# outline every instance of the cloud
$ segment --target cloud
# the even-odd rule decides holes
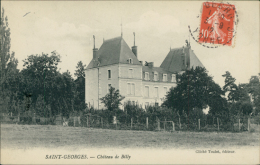
[[[90,60],[92,56],[92,34],[98,30],[93,29],[89,26],[85,24],[80,24],[64,22],[60,23],[51,18],[43,17],[33,20],[28,18],[15,24],[20,28],[13,28],[14,33],[12,33],[12,49],[16,52],[19,63],[18,69],[23,69],[23,64],[22,60],[26,59],[28,55],[34,54],[49,53],[55,50],[61,55],[61,62],[59,66],[62,72],[68,69],[73,73],[76,65],[78,61],[82,60],[84,62]]]
[[[82,38],[87,38],[85,37],[96,31],[97,31],[84,24],[80,24],[80,25],[76,27],[75,24],[65,22],[59,25],[56,21],[50,19],[45,17],[43,17],[35,22],[35,31],[37,31],[37,34],[42,36],[40,37],[48,37],[48,38],[52,37],[53,39],[57,39],[78,40]]]
[[[179,32],[180,30],[180,24],[179,20],[171,15],[162,15],[158,13],[153,11],[148,11],[150,12],[147,12],[142,15],[141,16],[138,22],[127,23],[126,28],[133,29],[134,29],[141,32],[143,31],[152,32],[156,33],[160,35],[165,34],[171,32]]]

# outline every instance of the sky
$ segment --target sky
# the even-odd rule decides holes
[[[142,1],[138,2],[132,1],[47,1],[2,1],[2,5],[8,18],[9,26],[11,30],[11,48],[19,62],[18,66],[19,70],[23,68],[23,61],[28,56],[33,54],[50,53],[55,50],[61,55],[61,64],[58,65],[62,72],[69,70],[73,76],[76,69],[76,65],[80,61],[87,65],[92,60],[93,38],[95,34],[96,42],[96,47],[100,48],[104,40],[121,36],[121,22],[122,26],[123,37],[129,47],[133,46],[133,31],[136,35],[136,44],[138,47],[138,60],[143,61],[154,62],[154,65],[159,67],[171,48],[176,48],[185,46],[185,40],[189,38],[189,25],[193,31],[200,25],[200,19],[203,1]],[[238,17],[238,21],[233,46],[223,46],[214,49],[210,48],[205,48],[190,38],[191,48],[214,79],[220,86],[224,86],[224,78],[221,76],[227,71],[231,72],[232,76],[236,78],[236,83],[247,83],[252,75],[257,75],[259,72],[259,2],[248,1],[246,2],[240,2],[232,1],[231,4],[235,5]]]

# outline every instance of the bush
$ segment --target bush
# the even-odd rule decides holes
[[[68,125],[69,126],[74,126],[74,122],[73,118],[69,118]]]
[[[36,118],[35,120],[37,125],[38,124],[40,123],[40,118]]]
[[[253,128],[251,128],[249,132],[251,133],[255,132],[255,129]]]
[[[20,122],[18,123],[23,124],[31,124],[32,122],[32,117],[28,116],[23,117],[25,116],[21,117],[20,118]]]

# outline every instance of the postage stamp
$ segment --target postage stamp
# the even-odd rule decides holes
[[[234,31],[235,17],[235,6],[230,4],[226,3],[204,2],[203,4],[201,18],[199,36],[198,41],[199,43],[203,43],[218,44],[231,46],[232,44],[232,40]]]

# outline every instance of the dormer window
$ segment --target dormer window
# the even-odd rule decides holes
[[[145,72],[145,78],[143,79],[148,80],[149,80],[149,72]]]
[[[163,74],[163,81],[166,82],[167,80],[167,74]]]
[[[172,74],[172,77],[171,82],[176,82],[176,75],[174,74]]]
[[[129,64],[132,64],[133,62],[131,58],[129,58],[128,62],[129,60]]]
[[[158,73],[154,73],[154,81],[158,81]]]

